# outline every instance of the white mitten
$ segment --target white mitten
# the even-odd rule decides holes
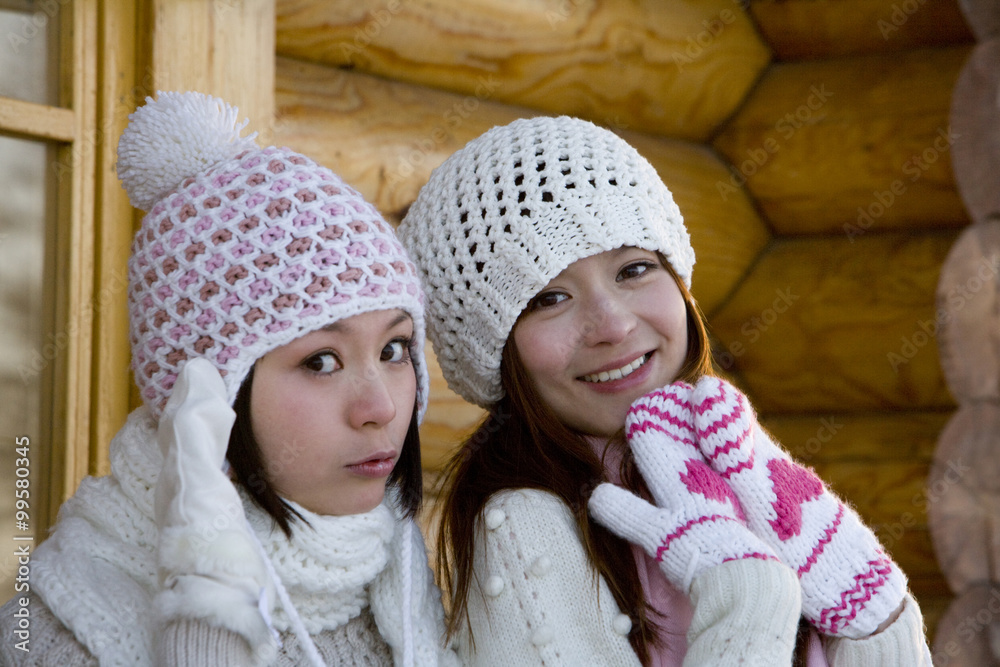
[[[746,514],[748,527],[774,549],[781,561],[796,571],[802,588],[802,613],[821,633],[851,638],[867,637],[896,611],[908,589],[905,575],[884,552],[873,533],[866,527],[856,513],[837,498],[811,470],[793,461],[760,427],[747,398],[727,381],[706,376],[694,387],[693,408],[699,446],[710,464],[732,486]]]
[[[158,564],[161,589],[155,604],[163,620],[200,619],[243,635],[257,655],[265,659],[275,648],[269,620],[274,597],[267,571],[254,536],[250,532],[238,492],[223,469],[230,433],[235,415],[227,401],[226,389],[216,368],[205,359],[193,359],[182,368],[158,426],[158,441],[165,460],[155,490],[155,516],[159,534]]]
[[[596,521],[624,539],[640,546],[658,561],[669,582],[688,595],[693,579],[704,570],[728,561],[752,558],[774,560],[774,553],[744,525],[738,500],[722,478],[708,466],[696,443],[690,399],[692,386],[682,383],[675,383],[641,398],[632,405],[626,417],[626,436],[637,465],[655,501],[655,505],[613,484],[600,484],[591,496],[589,508]]]

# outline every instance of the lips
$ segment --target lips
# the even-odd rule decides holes
[[[392,451],[385,451],[376,453],[362,461],[344,466],[350,471],[361,476],[373,478],[378,478],[387,477],[392,471],[395,465],[397,456],[396,452]]]
[[[628,363],[620,367],[587,375],[580,377],[583,381],[591,383],[599,383],[619,380],[628,376],[641,367],[648,361],[652,353],[650,352],[640,356]]]

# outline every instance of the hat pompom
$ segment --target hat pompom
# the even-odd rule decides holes
[[[133,206],[148,212],[157,201],[180,185],[186,178],[197,174],[222,161],[229,159],[246,150],[256,148],[255,133],[243,138],[238,135],[248,122],[237,123],[238,110],[220,99],[201,93],[159,92],[157,101],[147,96],[145,104],[129,116],[129,123],[119,140],[116,170]]]

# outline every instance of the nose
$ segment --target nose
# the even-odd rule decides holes
[[[372,426],[381,427],[390,423],[396,417],[396,407],[386,383],[387,379],[376,369],[372,368],[359,374],[352,379],[353,386],[348,408],[349,412],[348,419],[352,428],[359,429]]]
[[[605,343],[610,344],[616,344],[622,342],[636,326],[637,318],[635,314],[624,299],[617,295],[600,293],[591,296],[580,311],[584,313],[584,321],[581,326],[582,335],[581,340],[587,347]]]

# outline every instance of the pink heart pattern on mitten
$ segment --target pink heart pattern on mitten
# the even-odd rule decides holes
[[[609,484],[601,484],[592,495],[589,506],[595,520],[626,540],[639,545],[657,561],[670,582],[687,594],[694,578],[704,570],[732,560],[749,559],[775,559],[774,552],[745,526],[739,499],[718,473],[709,466],[697,445],[690,399],[693,388],[686,383],[676,383],[642,397],[633,404],[626,418],[626,436],[638,467],[654,500],[654,505],[622,488]]]
[[[820,497],[824,490],[822,481],[810,470],[785,459],[775,458],[768,462],[767,466],[776,497],[774,504],[776,518],[769,523],[781,541],[785,541],[801,533],[802,525],[802,503]]]
[[[687,459],[685,472],[680,475],[680,479],[691,493],[698,493],[707,499],[729,504],[735,514],[742,522],[745,518],[740,503],[729,485],[723,480],[719,474],[703,461],[695,459]]]
[[[777,553],[780,560],[798,572],[803,596],[803,613],[818,630],[829,635],[859,638],[872,634],[900,605],[907,588],[906,577],[885,553],[872,532],[851,509],[832,494],[812,471],[794,462],[760,427],[746,397],[734,387],[720,378],[706,377],[699,381],[692,395],[696,439],[709,464],[731,485],[745,512],[748,527]]]

